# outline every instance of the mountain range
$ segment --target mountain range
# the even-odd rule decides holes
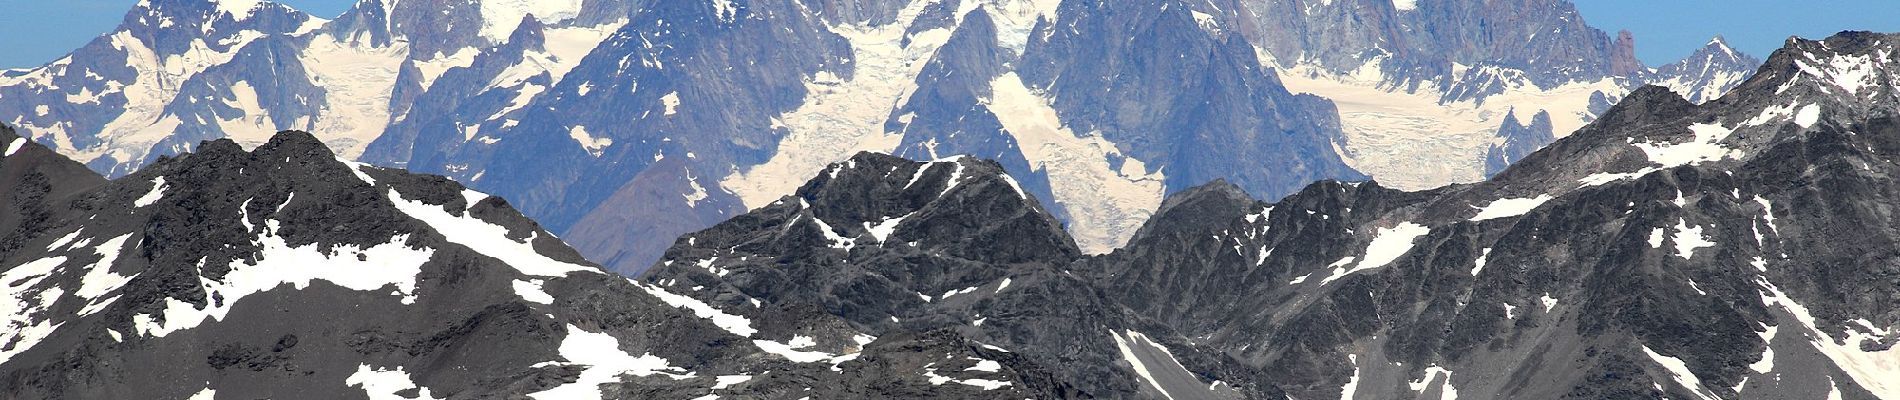
[[[1124,246],[1092,256],[1007,161],[955,155],[923,162],[866,151],[818,169],[800,186],[748,212],[671,240],[660,261],[633,280],[609,273],[501,199],[450,180],[348,161],[311,133],[283,132],[249,150],[231,139],[210,140],[110,180],[38,143],[1,130],[0,182],[7,190],[0,254],[8,328],[0,339],[0,383],[11,396],[34,398],[899,398],[1898,398],[1894,266],[1899,165],[1900,36],[1848,31],[1824,40],[1792,39],[1734,91],[1698,104],[1661,85],[1635,89],[1583,128],[1521,158],[1483,182],[1409,192],[1372,182],[1318,181],[1274,201],[1261,200],[1241,185],[1221,178],[1170,194]]]
[[[671,239],[767,205],[817,171],[865,150],[925,161],[961,154],[996,160],[1044,203],[1087,254],[1103,254],[1126,243],[1169,195],[1218,178],[1261,198],[1282,198],[1319,179],[1373,179],[1409,191],[1478,180],[1596,118],[1642,84],[1665,84],[1695,102],[1709,101],[1747,78],[1759,62],[1717,41],[1680,63],[1651,69],[1633,58],[1634,38],[1592,29],[1567,1],[1211,0],[774,0],[654,1],[632,0],[364,0],[329,20],[266,1],[143,0],[110,33],[43,67],[0,72],[0,122],[108,177],[124,177],[165,156],[188,153],[200,142],[225,137],[245,148],[261,146],[280,130],[309,131],[347,160],[440,175],[509,199],[587,256],[622,274],[638,274],[662,256]]]

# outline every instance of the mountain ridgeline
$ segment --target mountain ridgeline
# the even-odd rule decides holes
[[[224,138],[253,149],[284,129],[311,132],[346,160],[439,175],[506,198],[585,255],[623,274],[636,275],[662,256],[672,239],[765,206],[827,166],[865,150],[924,161],[960,154],[998,161],[1065,226],[1084,254],[1103,254],[1126,243],[1168,195],[1219,178],[1262,198],[1282,198],[1317,180],[1380,180],[1398,188],[1416,189],[1480,181],[1499,166],[1579,127],[1638,86],[1656,82],[1705,102],[1734,87],[1759,63],[1718,41],[1684,62],[1652,69],[1633,59],[1634,37],[1610,35],[1588,25],[1568,1],[1046,0],[362,0],[329,20],[268,1],[152,0],[137,2],[118,27],[45,66],[0,72],[0,122],[112,179],[128,175],[161,158],[191,152],[202,141]],[[1549,125],[1525,121],[1548,113]]]
[[[1892,249],[1900,249],[1900,223],[1887,208],[1899,199],[1900,105],[1900,36],[1848,32],[1820,41],[1793,39],[1734,92],[1698,105],[1663,87],[1639,88],[1583,129],[1517,161],[1485,182],[1421,191],[1395,190],[1373,182],[1319,181],[1275,202],[1260,201],[1239,185],[1221,179],[1170,195],[1124,247],[1090,256],[1034,191],[999,162],[960,156],[921,161],[867,152],[828,165],[788,196],[675,240],[655,266],[635,280],[610,274],[504,201],[442,178],[346,162],[307,132],[284,132],[250,150],[231,140],[209,141],[109,181],[37,143],[1,131],[0,185],[6,185],[0,300],[10,308],[0,345],[0,384],[10,396],[33,398],[895,398],[1796,398],[1893,399],[1900,320]]]
[[[699,288],[684,294],[733,313],[764,312],[753,303],[814,306],[872,333],[947,329],[1035,360],[1083,392],[1102,397],[1203,398],[1895,398],[1900,315],[1888,306],[1900,296],[1891,278],[1896,221],[1884,209],[1900,191],[1888,177],[1900,171],[1900,125],[1895,125],[1895,36],[1847,32],[1824,41],[1793,40],[1735,93],[1698,105],[1663,87],[1640,88],[1586,129],[1532,154],[1483,183],[1409,193],[1369,183],[1320,182],[1276,202],[1262,202],[1224,180],[1173,194],[1125,247],[1103,256],[1077,256],[1034,199],[994,164],[955,158],[920,164],[868,153],[832,166],[796,194],[676,242],[662,263],[639,279],[650,284]],[[1047,249],[1034,258],[1019,255],[1022,247]],[[970,252],[968,245],[986,242],[991,250]]]

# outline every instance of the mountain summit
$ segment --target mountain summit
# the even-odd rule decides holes
[[[311,134],[287,131],[248,152],[229,140],[213,141],[108,183],[95,176],[62,176],[84,168],[35,144],[16,144],[0,162],[0,180],[21,189],[7,199],[8,247],[0,251],[8,328],[0,337],[0,380],[12,395],[37,398],[361,398],[672,398],[809,395],[833,398],[882,393],[937,397],[1049,397],[1064,390],[1035,365],[952,334],[895,334],[880,338],[836,328],[815,343],[809,333],[765,331],[767,323],[722,313],[678,293],[686,287],[631,282],[593,265],[499,198],[472,191],[446,179],[342,162]],[[774,315],[770,323],[815,327],[840,326],[838,318],[821,314]],[[952,376],[965,384],[938,387],[931,376]]]

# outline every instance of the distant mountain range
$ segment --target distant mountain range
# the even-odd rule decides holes
[[[660,257],[669,239],[766,205],[818,170],[864,150],[924,161],[961,154],[997,160],[1064,223],[1085,253],[1102,253],[1125,243],[1168,195],[1219,178],[1261,198],[1280,198],[1320,179],[1365,180],[1412,190],[1480,180],[1490,171],[1586,124],[1642,83],[1662,84],[1703,102],[1741,83],[1759,63],[1717,41],[1679,64],[1649,69],[1633,58],[1634,39],[1594,30],[1566,1],[1206,0],[784,0],[647,1],[365,0],[330,20],[269,2],[145,0],[130,11],[118,29],[43,67],[0,73],[0,121],[109,177],[125,176],[163,156],[183,154],[205,139],[227,138],[250,149],[282,129],[310,131],[348,160],[443,175],[510,199],[588,256],[622,273],[638,273]]]
[[[1700,398],[1899,399],[1900,313],[1893,269],[1900,222],[1888,209],[1900,195],[1900,85],[1900,36],[1849,32],[1821,41],[1793,39],[1731,93],[1697,104],[1662,86],[1639,87],[1583,128],[1521,158],[1487,181],[1417,192],[1372,183],[1317,181],[1278,201],[1262,201],[1232,181],[1218,180],[1170,194],[1123,248],[1091,256],[1007,162],[957,156],[922,162],[867,151],[815,170],[801,186],[746,213],[670,241],[661,261],[635,280],[609,274],[503,200],[443,178],[348,162],[307,132],[283,132],[249,150],[229,139],[207,141],[111,181],[42,145],[1,129],[0,301],[8,310],[0,338],[0,388],[21,398],[995,398]]]

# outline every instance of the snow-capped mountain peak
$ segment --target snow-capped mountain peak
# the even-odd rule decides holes
[[[1705,46],[1689,56],[1675,63],[1657,68],[1654,73],[1657,78],[1657,84],[1667,87],[1695,103],[1701,103],[1713,100],[1733,89],[1748,78],[1762,61],[1731,48],[1724,37],[1715,36]]]

